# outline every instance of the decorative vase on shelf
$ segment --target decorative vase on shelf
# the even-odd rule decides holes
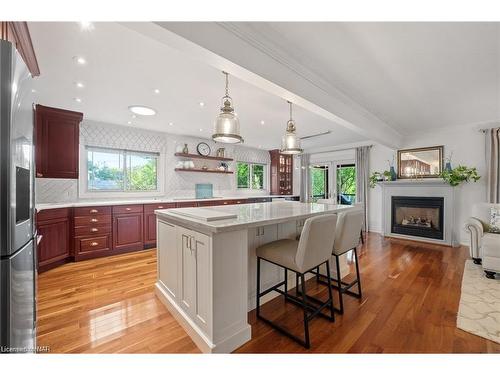
[[[447,161],[445,167],[445,171],[450,172],[452,170],[451,163],[450,161]]]
[[[183,153],[188,154],[189,152],[189,151],[187,143],[185,143],[182,151]]]
[[[391,181],[396,181],[397,179],[397,175],[393,166],[391,166],[390,169]]]
[[[180,144],[178,144],[175,149],[175,152],[178,153],[182,153],[183,151],[183,146]]]

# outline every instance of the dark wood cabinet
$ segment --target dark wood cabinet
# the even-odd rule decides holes
[[[293,194],[293,155],[287,155],[283,154],[278,150],[270,150],[271,161],[270,176],[270,193],[273,195],[289,195]]]
[[[155,247],[157,239],[156,220],[156,215],[153,211],[160,209],[167,209],[176,207],[175,203],[161,203],[157,204],[144,204],[144,247],[146,248]]]
[[[127,206],[113,206],[113,249],[115,253],[138,250],[142,250],[144,245],[143,240],[143,205],[131,205]]]
[[[37,233],[41,236],[41,240],[37,247],[38,272],[42,272],[65,262],[69,260],[71,256],[70,238],[71,218],[71,209],[67,208],[40,211],[37,215]]]
[[[112,211],[110,206],[97,206],[95,207],[79,207],[74,209],[74,256],[76,261],[105,256],[112,254],[112,224],[111,213]]]
[[[79,129],[80,123],[83,117],[83,113],[48,107],[40,105],[36,105],[35,112],[35,121],[36,135],[35,146],[36,176],[40,178],[57,178],[78,179],[79,171]]]

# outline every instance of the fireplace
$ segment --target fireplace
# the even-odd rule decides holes
[[[391,196],[391,225],[392,233],[442,240],[444,237],[444,198],[440,197],[400,196]]]

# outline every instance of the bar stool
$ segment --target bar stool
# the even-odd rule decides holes
[[[335,199],[330,199],[332,198],[328,199],[318,199],[316,203],[321,204],[338,204]],[[357,202],[359,203],[354,203],[353,206],[359,209],[364,210],[364,203],[362,202]],[[361,226],[359,238],[362,244],[364,244],[363,227],[363,225]],[[363,221],[364,223],[364,218]]]
[[[360,299],[362,298],[362,293],[358,259],[357,252],[357,247],[359,243],[359,232],[362,227],[364,218],[364,213],[362,209],[356,208],[355,210],[344,212],[338,215],[338,219],[335,231],[335,237],[332,254],[335,257],[337,278],[326,275],[327,281],[320,280],[320,277],[325,277],[325,275],[321,275],[316,270],[311,273],[315,273],[319,282],[331,284],[333,282],[332,287],[338,291],[339,297],[339,309],[335,308],[336,313],[343,314],[343,294],[347,294]],[[343,282],[340,271],[339,257],[352,249],[355,257],[356,275],[356,279],[350,283]],[[350,289],[357,283],[358,293],[352,292]]]
[[[327,275],[330,279],[330,269],[329,262],[334,241],[337,216],[331,213],[306,219],[301,234],[300,240],[286,239],[277,240],[256,248],[257,262],[257,276],[256,313],[257,317],[285,335],[307,348],[310,348],[309,321],[318,315],[334,322],[334,311],[332,289],[332,285],[328,282],[328,290],[329,296],[327,300],[323,301],[307,295],[304,275],[321,265],[326,264]],[[294,335],[285,329],[260,314],[260,298],[273,290],[285,296],[285,300],[300,306],[303,310],[304,339]],[[284,280],[262,292],[260,290],[260,275],[261,259],[284,268]],[[288,271],[295,272],[301,283],[301,298],[288,293]],[[329,308],[329,316],[322,312],[324,308]],[[279,289],[282,285],[284,290]],[[297,292],[299,288],[297,284]]]

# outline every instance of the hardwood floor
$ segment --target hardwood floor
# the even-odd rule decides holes
[[[362,302],[348,296],[344,298],[345,312],[343,316],[337,315],[335,324],[317,317],[310,324],[312,348],[307,350],[256,319],[253,311],[249,314],[253,339],[236,351],[239,353],[309,352],[332,353],[421,353],[500,352],[500,345],[455,328],[464,262],[467,258],[467,248],[451,248],[414,242],[384,238],[376,234],[369,234],[366,244],[359,250],[364,297]],[[51,353],[115,353],[194,353],[199,351],[191,340],[153,293],[156,274],[156,255],[154,250],[63,265],[40,275],[38,281],[38,345],[51,347]],[[264,305],[262,313],[285,324],[299,334],[302,326],[302,312],[279,297]],[[324,297],[325,289],[310,279],[308,293]]]

